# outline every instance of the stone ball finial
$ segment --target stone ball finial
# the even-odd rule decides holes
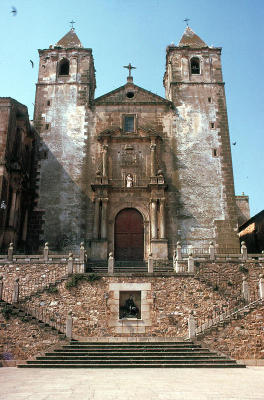
[[[13,248],[13,242],[10,242],[9,247],[9,248]]]
[[[81,242],[80,244],[80,248],[83,248],[84,246],[84,242]]]
[[[73,257],[73,253],[71,251],[69,254],[69,258],[72,258]]]
[[[263,274],[260,274],[259,277],[261,280],[263,278]]]
[[[209,244],[212,246],[214,245],[214,242],[212,241],[211,240]]]
[[[111,252],[109,252],[109,258],[113,258],[113,253]]]
[[[181,242],[179,241],[177,241],[177,245],[180,246],[181,244]]]
[[[49,243],[47,242],[45,242],[45,249],[48,248]]]
[[[96,171],[96,175],[99,176],[101,175],[101,171],[99,169]]]
[[[243,242],[242,240],[241,245],[244,246],[245,244],[244,240]]]
[[[160,168],[157,172],[158,175],[163,175],[163,172]]]
[[[247,279],[246,275],[245,277],[244,275],[242,278],[243,281],[246,281]]]

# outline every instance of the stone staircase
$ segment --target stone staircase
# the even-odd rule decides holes
[[[264,306],[264,299],[258,299],[242,307],[231,308],[224,313],[220,314],[216,317],[208,320],[202,324],[198,326],[195,331],[196,337],[199,339],[212,331],[212,330],[217,329],[220,327],[224,327],[230,323],[231,321],[245,318],[248,314],[256,309],[260,306]]]
[[[147,273],[148,271],[146,262],[142,261],[115,261],[114,272],[115,273],[123,273],[127,274],[136,273]],[[107,262],[105,261],[95,261],[93,262],[89,262],[87,268],[87,272],[92,272],[100,274],[106,274],[108,273],[108,269]]]
[[[16,317],[20,318],[24,323],[29,322],[37,324],[41,328],[42,328],[46,331],[53,331],[57,334],[62,338],[66,338],[65,333],[65,327],[63,323],[58,319],[57,315],[51,312],[40,312],[37,308],[32,309],[31,307],[27,308],[21,304],[12,304],[8,303],[3,300],[0,300],[0,313],[4,309],[8,313],[8,317]]]
[[[236,361],[203,348],[199,345],[189,341],[175,342],[79,342],[73,341],[68,345],[62,346],[62,348],[38,357],[34,360],[27,361],[26,364],[19,364],[18,368],[244,368],[246,365],[237,364]]]

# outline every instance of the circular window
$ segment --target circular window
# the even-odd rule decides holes
[[[134,92],[127,92],[126,96],[129,98],[133,98],[134,96]]]

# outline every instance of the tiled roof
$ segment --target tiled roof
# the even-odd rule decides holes
[[[179,46],[183,46],[198,47],[198,48],[203,47],[208,47],[208,46],[200,37],[195,34],[189,26],[188,25],[179,43]]]
[[[64,37],[57,42],[55,46],[60,46],[64,48],[72,48],[79,47],[77,48],[83,47],[77,35],[76,34],[74,29],[72,28]]]

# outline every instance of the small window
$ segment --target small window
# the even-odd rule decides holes
[[[50,106],[51,103],[49,99],[47,102],[47,106]]]
[[[208,97],[208,103],[211,103],[212,102],[212,98],[210,97]]]
[[[130,115],[128,116],[124,116],[124,131],[127,132],[135,132],[135,117],[134,115]]]
[[[65,59],[61,60],[61,61],[59,65],[59,75],[64,75],[62,76],[69,75],[69,61],[70,60]]]
[[[49,128],[49,124],[47,124],[49,123],[45,124],[45,129],[48,130]]]
[[[198,57],[193,57],[191,60],[190,64],[191,68],[191,74],[200,74],[200,61]]]
[[[213,122],[210,123],[211,129],[214,129],[215,127],[215,123]]]
[[[218,156],[217,151],[217,150],[215,147],[213,150],[213,157],[217,157]]]

